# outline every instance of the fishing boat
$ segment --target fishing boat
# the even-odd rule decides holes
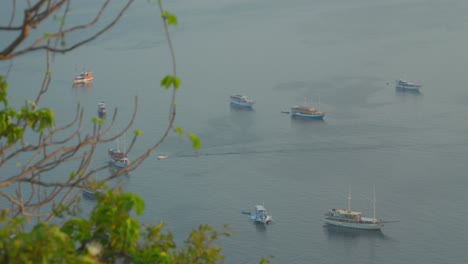
[[[372,230],[378,230],[382,229],[385,223],[396,222],[398,221],[387,221],[376,218],[376,211],[375,202],[376,204],[375,195],[375,190],[374,193],[374,200],[373,198],[374,206],[374,212],[373,217],[364,217],[361,212],[351,210],[351,192],[349,192],[348,199],[348,209],[340,209],[334,208],[329,210],[325,215],[324,221],[330,225],[359,229]]]
[[[84,71],[81,73],[73,79],[73,83],[76,84],[83,84],[87,83],[92,82],[94,77],[93,72],[88,71]]]
[[[399,79],[395,81],[395,84],[397,89],[401,89],[415,91],[419,91],[419,90],[422,86],[422,85],[406,81]]]
[[[125,145],[124,143],[124,148],[122,151],[119,147],[119,142],[117,139],[117,148],[112,149],[112,148],[108,150],[108,153],[110,158],[110,162],[116,166],[116,167],[123,168],[130,164],[130,162],[125,152]]]
[[[269,224],[273,222],[272,216],[268,214],[268,212],[264,206],[262,205],[257,205],[254,207],[254,211],[253,214],[250,215],[250,219],[255,223],[266,224],[264,225]]]
[[[105,115],[107,112],[107,108],[106,104],[102,101],[98,103],[98,114],[101,116]]]
[[[323,120],[325,115],[325,112],[323,112],[313,107],[308,106],[306,101],[304,105],[305,106],[293,106],[291,109],[291,117],[296,118],[308,119],[312,119]]]
[[[236,106],[242,107],[246,107],[250,108],[255,102],[255,101],[244,95],[238,94],[234,95],[231,95],[230,97],[230,101],[231,105]]]

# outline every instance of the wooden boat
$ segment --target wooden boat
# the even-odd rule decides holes
[[[81,73],[73,79],[73,83],[76,84],[82,84],[92,82],[94,77],[93,72],[85,71]]]

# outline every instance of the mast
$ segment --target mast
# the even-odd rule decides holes
[[[352,210],[351,209],[351,189],[349,185],[348,187],[348,211]]]
[[[377,222],[376,221],[376,199],[375,190],[375,186],[374,184],[373,191],[374,196],[373,203],[373,212],[374,210],[373,217],[373,223]]]

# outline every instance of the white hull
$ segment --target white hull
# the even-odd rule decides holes
[[[129,163],[128,159],[126,158],[118,160],[116,160],[112,158],[109,160],[117,167],[122,168],[126,167]]]
[[[398,80],[396,80],[395,83],[396,88],[401,89],[416,91],[419,91],[419,89],[422,85],[417,84],[404,81]]]
[[[231,100],[231,104],[244,107],[252,107],[254,103],[255,102],[241,102],[233,100]]]
[[[384,224],[382,223],[376,222],[378,223],[360,223],[350,222],[338,221],[330,219],[325,218],[324,221],[328,224],[343,227],[353,228],[357,229],[372,230],[379,230],[383,228]]]
[[[90,79],[74,79],[73,82],[75,84],[81,84],[88,83],[93,81],[93,78],[88,78]]]

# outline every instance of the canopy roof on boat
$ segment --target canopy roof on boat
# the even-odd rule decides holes
[[[336,208],[333,209],[331,210],[341,214],[352,215],[360,215],[363,213],[361,212],[354,211],[342,209],[334,209]]]

